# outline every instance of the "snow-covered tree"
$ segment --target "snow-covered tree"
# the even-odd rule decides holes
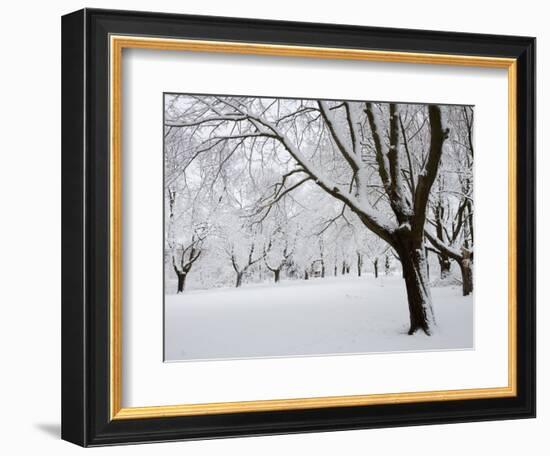
[[[217,208],[206,212],[219,214],[221,207],[234,213],[232,225],[241,235],[209,237],[209,245],[224,244],[226,254],[237,276],[236,282],[239,287],[245,273],[264,265],[273,271],[287,267],[309,277],[319,269],[349,272],[354,261],[360,275],[366,256],[372,262],[376,276],[388,248],[395,252],[400,262],[406,287],[409,307],[410,335],[420,330],[431,335],[435,323],[427,274],[426,255],[426,238],[432,240],[431,215],[437,201],[433,189],[443,195],[444,204],[449,204],[448,194],[459,184],[472,186],[464,177],[440,178],[442,168],[457,175],[469,167],[467,162],[459,160],[455,148],[471,137],[472,116],[460,106],[417,105],[409,104],[285,99],[235,96],[169,95],[166,103],[165,144],[169,155],[177,157],[177,165],[167,171],[167,184],[200,189],[201,198],[195,198]],[[469,206],[459,229],[461,239],[474,238],[466,233],[473,207]],[[286,220],[296,229],[280,226],[280,205],[286,205]],[[450,255],[439,246],[431,245],[441,255]],[[217,226],[229,222],[217,216]],[[372,249],[373,239],[378,239],[380,244]],[[444,242],[445,248],[454,250],[454,246]],[[219,231],[227,230],[227,226],[218,226]]]
[[[453,126],[451,137],[451,147],[447,149],[446,165],[438,177],[437,191],[432,196],[431,200],[432,211],[434,215],[426,229],[426,236],[430,242],[431,247],[438,255],[441,271],[441,278],[445,278],[449,274],[452,260],[456,261],[460,269],[464,296],[469,295],[473,290],[473,250],[474,236],[473,213],[473,177],[472,173],[473,157],[473,109],[468,106],[462,106],[449,114],[449,124]]]

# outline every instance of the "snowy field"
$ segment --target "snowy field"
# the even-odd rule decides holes
[[[276,284],[246,285],[241,288],[225,288],[191,291],[176,295],[167,295],[165,303],[165,361],[172,361],[264,357],[301,356],[401,351],[473,349],[473,297],[462,297],[460,287],[452,286],[431,288],[437,325],[436,333],[430,337],[423,334],[407,335],[408,323],[408,311],[404,281],[399,277],[348,277],[285,281]]]

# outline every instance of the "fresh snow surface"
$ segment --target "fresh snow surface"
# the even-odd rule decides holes
[[[347,277],[286,281],[275,284],[245,285],[241,288],[225,288],[191,291],[176,295],[165,295],[165,361],[173,361],[343,354],[461,349],[473,349],[473,300],[471,296],[464,298],[458,285],[431,289],[437,326],[435,334],[429,337],[422,333],[408,336],[408,311],[404,281],[399,277]]]

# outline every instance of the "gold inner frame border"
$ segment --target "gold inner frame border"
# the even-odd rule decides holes
[[[248,412],[290,410],[405,403],[511,397],[517,395],[517,198],[516,192],[517,166],[517,65],[516,59],[476,56],[385,51],[323,47],[263,44],[240,42],[194,40],[133,36],[111,35],[109,44],[110,60],[110,117],[109,121],[110,131],[110,292],[109,300],[110,332],[109,348],[110,352],[110,416],[112,420],[185,416]],[[149,49],[163,51],[183,51],[311,58],[460,66],[507,69],[508,77],[508,239],[508,383],[506,387],[358,395],[282,399],[212,403],[184,404],[164,406],[122,407],[122,192],[122,150],[121,137],[122,115],[122,49]]]

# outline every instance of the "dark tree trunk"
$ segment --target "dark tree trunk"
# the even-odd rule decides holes
[[[376,258],[373,263],[374,267],[374,272],[375,278],[378,278],[378,258]]]
[[[336,264],[335,263],[334,270],[334,276],[336,277],[338,274],[338,269]]]
[[[305,271],[304,278],[305,280],[309,280],[309,274],[307,268]]]
[[[346,265],[345,261],[343,261],[342,266],[341,274],[344,275],[346,274]]]
[[[280,269],[276,269],[272,272],[274,272],[274,279],[275,283],[278,283],[280,280]]]
[[[358,251],[357,253],[357,269],[358,277],[361,277],[362,261],[362,257],[360,253]]]
[[[236,285],[235,285],[237,288],[241,286],[242,284],[243,272],[237,272],[236,283]]]
[[[473,265],[469,254],[464,253],[461,261],[460,262],[461,273],[462,277],[463,291],[463,296],[469,296],[473,291]]]
[[[463,288],[463,296],[467,296],[473,292],[473,253],[464,244],[460,254],[453,250],[446,248],[444,244],[440,243],[438,246],[438,241],[428,235],[428,238],[439,250],[443,251],[448,250],[444,253],[450,258],[457,262],[460,268],[461,272]]]
[[[443,254],[440,254],[438,260],[439,258],[440,272],[440,277],[441,279],[445,279],[449,276],[451,267],[451,261],[449,257]]]
[[[430,267],[428,257],[428,255],[426,251],[426,268],[428,281],[430,278]]]
[[[467,215],[467,219],[469,227],[469,232],[472,246],[474,242],[474,231],[473,216],[472,205],[471,201],[468,201],[467,206],[466,206],[468,214]],[[466,246],[470,248],[470,246],[467,242]]]
[[[186,273],[182,273],[178,272],[177,274],[178,282],[177,289],[177,293],[183,293],[184,289],[185,289]]]
[[[402,265],[404,277],[406,285],[410,317],[410,327],[408,332],[409,336],[420,330],[428,335],[432,334],[435,323],[431,301],[431,295],[427,278],[426,261],[424,250],[421,246],[415,246],[414,243],[405,242],[403,247],[398,251]]]
[[[325,276],[326,271],[325,270],[325,264],[323,260],[321,262],[321,278],[324,278]]]

